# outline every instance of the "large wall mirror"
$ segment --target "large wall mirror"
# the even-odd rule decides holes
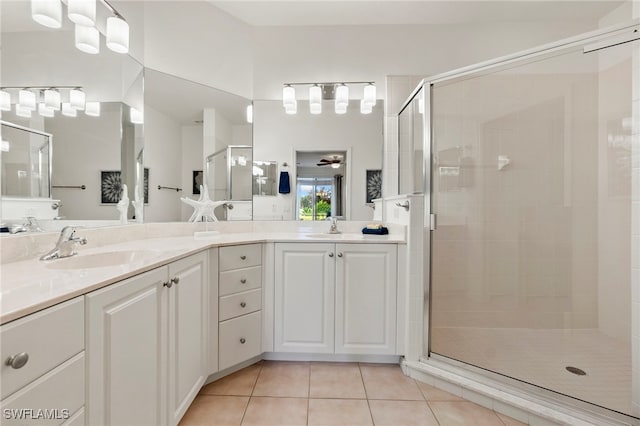
[[[117,223],[119,216],[115,206],[120,196],[118,189],[122,182],[129,182],[129,198],[133,200],[136,184],[136,167],[143,155],[142,123],[135,119],[137,111],[142,111],[143,104],[142,93],[143,82],[142,65],[128,55],[116,53],[106,48],[101,35],[101,48],[99,54],[87,54],[75,48],[73,24],[65,18],[61,29],[50,29],[36,23],[31,17],[30,1],[1,2],[2,43],[0,84],[10,96],[11,111],[2,111],[2,120],[18,126],[2,133],[4,151],[2,174],[2,219],[15,222],[26,216],[38,216],[73,221],[110,221],[104,223]],[[20,89],[28,89],[39,103],[44,101],[44,90],[48,88],[55,88],[65,103],[70,101],[71,89],[80,88],[86,97],[86,102],[94,102],[91,108],[75,110],[63,115],[61,111],[53,111],[52,118],[35,110],[30,115],[16,109]],[[24,146],[25,139],[33,145],[35,134],[50,134],[51,164],[51,181],[47,182],[46,173],[31,173],[43,165],[36,161],[36,155],[31,155],[12,167],[6,167],[4,160],[15,153],[30,148]],[[31,188],[51,186],[51,194],[44,191],[26,193],[17,191],[13,184],[28,172]],[[98,20],[103,19],[106,12],[98,9]],[[133,219],[134,211],[132,207],[129,211],[129,219]],[[16,132],[21,127],[25,132]]]

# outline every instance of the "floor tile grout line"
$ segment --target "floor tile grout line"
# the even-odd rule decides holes
[[[432,413],[433,417],[436,421],[438,425],[441,425],[441,423],[436,414],[433,410],[431,406],[429,401],[425,399],[425,401],[430,412]]]
[[[374,420],[369,399],[367,392],[366,386],[364,381],[364,377],[362,373],[362,368],[361,363],[358,363],[358,369],[360,373],[361,381],[364,389],[365,395],[366,400],[369,411],[370,418],[373,426],[375,426],[375,420]]]

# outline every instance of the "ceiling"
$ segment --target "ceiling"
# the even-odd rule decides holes
[[[616,0],[592,1],[559,1],[549,0],[527,1],[510,0],[496,1],[472,0],[460,1],[456,0],[440,1],[430,0],[424,1],[382,0],[378,1],[362,0],[339,1],[335,0],[287,0],[283,1],[263,0],[244,1],[232,0],[207,0],[212,4],[245,23],[256,26],[321,26],[344,25],[390,25],[455,24],[481,22],[500,22],[596,20],[624,2]]]

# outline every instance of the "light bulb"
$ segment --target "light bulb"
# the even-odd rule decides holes
[[[341,164],[342,163],[332,163],[331,166],[331,168],[336,169],[340,168]]]
[[[297,100],[296,102],[295,99],[293,104],[285,105],[285,110],[286,114],[293,115],[297,113]]]
[[[28,108],[21,106],[23,105],[16,104],[16,109],[15,114],[20,117],[27,118],[31,118],[32,114],[32,110]]]
[[[100,102],[92,101],[94,102],[86,102],[85,105],[85,113],[87,116],[98,117],[100,116],[101,110],[101,106]]]
[[[143,124],[144,120],[143,113],[135,108],[131,107],[130,110],[130,119],[131,123],[136,124]]]
[[[360,103],[360,112],[363,114],[370,114],[372,111],[372,105],[365,102],[365,99],[362,99]]]
[[[44,90],[44,103],[46,107],[54,110],[60,110],[61,97],[60,92],[56,89],[50,89]]]
[[[127,22],[119,17],[111,17],[107,19],[106,40],[106,44],[109,49],[117,53],[127,54],[129,50],[129,26]]]
[[[286,85],[283,89],[283,106],[290,106],[296,104],[295,94],[295,90],[292,86],[288,85]]]
[[[46,103],[39,103],[38,108],[38,113],[43,117],[51,118],[54,117],[54,109],[50,108],[49,108],[44,104]]]
[[[0,90],[0,110],[5,111],[10,111],[11,109],[11,97],[10,93],[4,90]]]
[[[338,114],[345,114],[347,111],[347,105],[345,104],[338,104],[336,101],[335,108],[335,113]]]
[[[72,108],[79,110],[84,110],[86,101],[86,94],[80,88],[70,89],[69,98],[69,103]]]
[[[375,106],[376,102],[376,87],[374,84],[370,83],[365,86],[364,89],[363,101],[367,104],[373,106]]]
[[[246,109],[246,121],[249,123],[253,123],[253,105],[248,105]]]
[[[62,115],[69,117],[77,117],[77,110],[70,105],[72,104],[65,102],[63,102],[61,107],[61,111]]]
[[[67,4],[68,14],[68,18],[73,22],[79,25],[91,27],[95,26],[96,14],[96,0],[68,0]]]
[[[100,42],[99,31],[94,27],[90,27],[77,24],[75,26],[75,44],[76,48],[86,53],[91,54],[98,54],[100,49]]]
[[[35,93],[31,91],[26,89],[21,89],[18,94],[18,104],[23,108],[30,109],[28,110],[34,111],[36,108],[36,98]]]
[[[322,91],[319,85],[312,85],[309,90],[309,102],[310,110],[311,114],[320,114],[322,111]]]
[[[344,83],[337,86],[336,91],[335,101],[336,105],[340,104],[341,105],[347,105],[349,101],[349,92],[348,85],[347,87]]]
[[[31,0],[31,11],[32,17],[37,23],[50,28],[61,28],[62,24],[62,5],[60,0]]]

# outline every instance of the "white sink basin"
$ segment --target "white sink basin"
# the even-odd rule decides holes
[[[125,250],[118,251],[88,254],[81,254],[71,257],[53,260],[46,262],[46,267],[52,269],[85,269],[107,267],[117,266],[140,262],[154,257],[158,254],[152,251],[140,250]]]

